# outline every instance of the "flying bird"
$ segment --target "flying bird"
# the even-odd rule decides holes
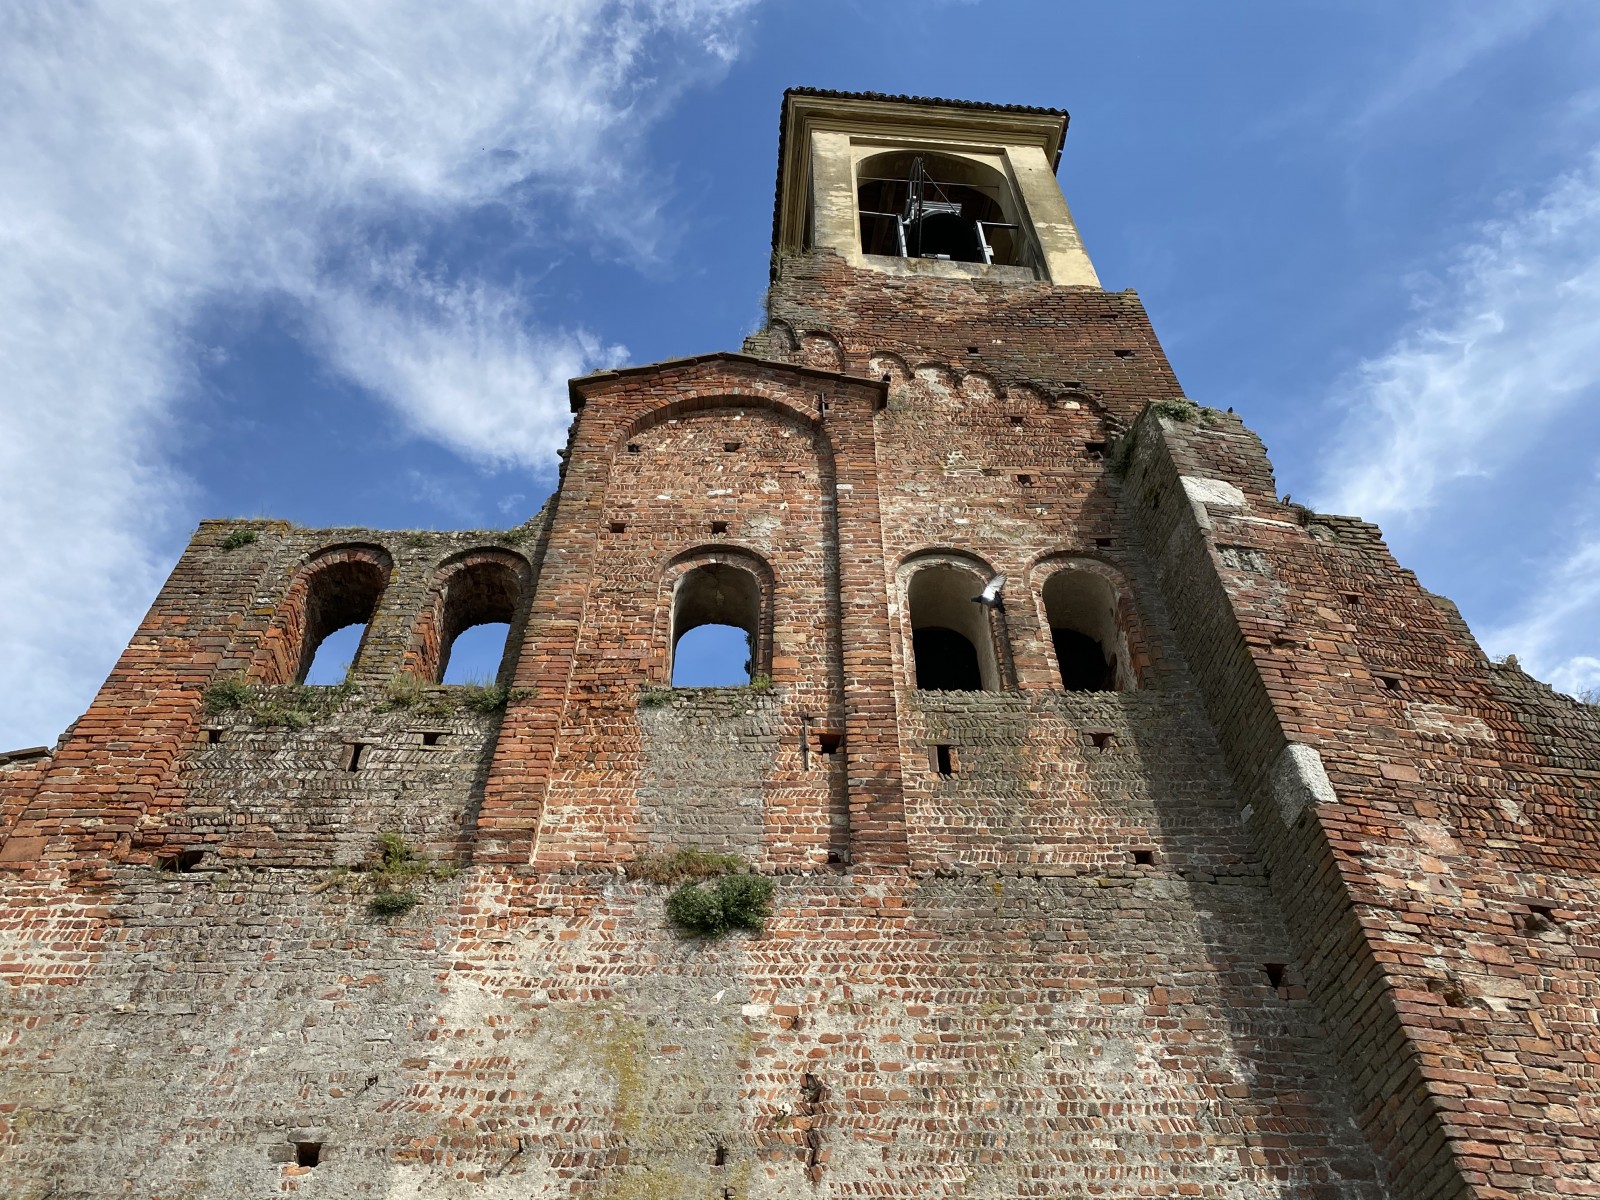
[[[971,598],[973,602],[989,607],[998,608],[1002,606],[1001,591],[1006,580],[1006,576],[1002,574],[994,577],[984,588],[980,595]]]

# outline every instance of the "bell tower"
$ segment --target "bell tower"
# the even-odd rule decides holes
[[[832,250],[852,266],[890,274],[1035,280],[1071,287],[1099,287],[1099,282],[1055,177],[1069,118],[1063,110],[975,105],[791,89],[784,105],[775,245],[782,252]]]
[[[1287,1200],[1473,1200],[1592,1195],[1600,1172],[1600,869],[1594,798],[1600,713],[1483,654],[1456,610],[1395,563],[1375,527],[1282,500],[1264,447],[1235,414],[1187,399],[1135,293],[1101,288],[1055,179],[1068,115],[1055,110],[793,89],[784,96],[767,320],[743,349],[601,371],[569,381],[573,422],[556,495],[513,530],[308,529],[269,519],[203,522],[103,691],[55,749],[0,753],[0,1139],[12,1195],[82,1200],[143,1181],[174,1197],[413,1195],[659,1196]],[[732,632],[747,654],[744,683],[692,687],[676,669],[707,626]],[[453,642],[486,623],[508,627],[494,685],[446,683]],[[343,685],[301,683],[328,634],[367,626]]]

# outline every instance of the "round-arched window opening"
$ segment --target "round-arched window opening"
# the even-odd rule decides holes
[[[328,634],[317,646],[306,668],[302,682],[309,686],[336,686],[344,682],[356,657],[367,628],[366,621],[345,626]]]
[[[906,151],[876,155],[859,163],[857,178],[858,216],[863,254],[1011,265],[1020,264],[1022,242],[1011,188],[1000,172],[973,160],[954,156]]]
[[[671,686],[694,687],[725,687],[747,685],[757,671],[762,588],[752,572],[720,561],[689,569],[678,581],[673,596]]]
[[[375,563],[359,559],[333,562],[314,570],[306,584],[300,659],[295,682],[318,686],[337,685],[343,681],[359,652],[368,624],[376,610],[387,581],[387,571]]]
[[[1048,577],[1042,592],[1062,686],[1067,691],[1115,691],[1127,677],[1126,644],[1118,619],[1118,596],[1110,582],[1100,575],[1088,570],[1061,569]]]
[[[439,610],[439,647],[435,673],[436,681],[445,684],[481,684],[497,682],[506,668],[505,656],[511,627],[521,596],[522,584],[516,569],[507,562],[492,559],[472,562],[451,571],[443,586]]]
[[[987,606],[974,603],[987,581],[977,571],[944,564],[932,564],[916,570],[910,577],[907,589],[916,688],[927,690],[999,690],[999,672]]]

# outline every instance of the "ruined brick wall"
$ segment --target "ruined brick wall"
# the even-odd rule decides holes
[[[1184,607],[1178,627],[1253,815],[1252,826],[1301,947],[1311,988],[1341,1045],[1344,1070],[1360,1091],[1362,1120],[1404,1195],[1511,1197],[1582,1192],[1595,1184],[1593,1041],[1597,984],[1591,957],[1594,852],[1593,777],[1596,712],[1485,658],[1453,608],[1396,565],[1371,525],[1278,503],[1265,454],[1233,418],[1207,412],[1182,422],[1147,416],[1137,429],[1125,497],[1160,554],[1166,592],[1201,599]]]
[[[1588,1179],[1594,989],[1587,913],[1593,718],[1511,670],[1490,668],[1455,618],[1394,565],[1370,528],[1279,505],[1261,445],[1232,419],[1161,420],[1181,393],[1135,296],[1031,283],[879,276],[820,253],[782,259],[766,327],[740,355],[713,355],[574,380],[575,421],[557,496],[513,535],[321,531],[250,522],[256,542],[224,550],[233,522],[205,524],[94,706],[53,758],[7,767],[0,857],[0,1155],[18,1196],[811,1196],[1338,1198],[1530,1195]],[[704,566],[747,573],[760,589],[754,688],[667,689],[675,587]],[[1003,608],[983,612],[997,685],[961,693],[917,690],[908,597],[918,570],[1007,575]],[[670,928],[663,888],[628,875],[641,856],[684,847],[741,854],[777,884],[766,933],[700,943]],[[1115,598],[1119,691],[1064,691],[1043,594],[1059,571],[1093,575]],[[463,595],[493,594],[478,568],[518,579],[503,710],[433,682]],[[381,575],[381,593],[347,689],[306,696],[289,681],[311,635]],[[399,832],[434,863],[409,913],[370,913],[376,841]],[[260,682],[245,708],[208,713],[206,688],[235,676]]]

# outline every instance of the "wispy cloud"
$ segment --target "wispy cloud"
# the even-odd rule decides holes
[[[1555,561],[1533,576],[1516,611],[1508,620],[1486,632],[1481,641],[1490,654],[1516,654],[1522,667],[1562,691],[1574,694],[1600,689],[1600,644],[1592,631],[1600,627],[1600,524],[1592,516],[1579,524],[1577,536]],[[1592,491],[1583,507],[1588,514],[1600,513],[1600,491]]]
[[[740,16],[753,0],[565,0],[439,4],[338,0],[309,4],[248,1],[225,5],[13,4],[0,11],[0,257],[0,549],[8,568],[0,577],[0,745],[48,739],[82,707],[167,569],[157,552],[187,520],[184,482],[167,457],[168,435],[194,372],[184,329],[212,298],[266,293],[297,303],[331,363],[393,404],[413,429],[483,462],[536,462],[560,440],[566,376],[613,362],[619,351],[583,328],[542,325],[521,294],[474,279],[438,279],[402,256],[365,275],[348,266],[367,229],[426,228],[489,204],[536,201],[546,215],[649,250],[651,212],[629,209],[618,189],[645,127],[691,80],[722,67],[737,48]]]
[[[1325,461],[1317,506],[1380,520],[1392,517],[1418,519],[1437,503],[1452,480],[1496,474],[1546,431],[1553,420],[1600,387],[1600,357],[1595,354],[1595,330],[1600,327],[1600,154],[1594,154],[1536,201],[1478,230],[1439,275],[1415,280],[1415,322],[1381,356],[1362,362],[1332,398],[1345,421]]]
[[[1481,6],[1456,6],[1436,12],[1418,49],[1396,68],[1387,72],[1382,82],[1349,117],[1345,127],[1352,132],[1383,118],[1431,93],[1474,66],[1486,56],[1530,35],[1551,17],[1558,7],[1556,0],[1509,0],[1503,3]]]
[[[411,429],[487,466],[549,463],[564,441],[569,418],[565,382],[594,368],[620,365],[626,352],[582,329],[538,328],[523,298],[479,281],[450,281],[427,276],[407,254],[380,261],[368,278],[310,284],[305,294],[318,319],[312,334],[324,345],[327,357],[346,375],[388,399]]]

